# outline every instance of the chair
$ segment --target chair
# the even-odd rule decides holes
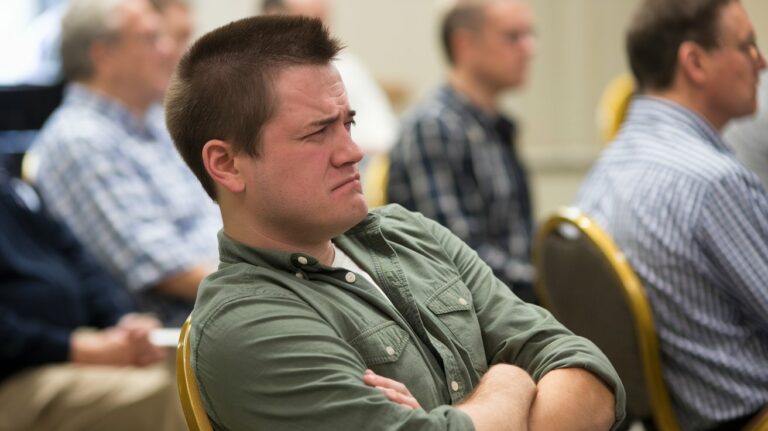
[[[212,431],[212,426],[201,401],[199,389],[195,375],[190,362],[191,355],[190,354],[189,335],[191,328],[191,315],[182,326],[176,354],[176,373],[177,383],[181,404],[188,427],[190,431]]]
[[[626,116],[628,108],[635,91],[635,86],[634,79],[627,73],[623,73],[609,82],[602,94],[599,100],[597,110],[597,127],[600,135],[604,143],[608,143],[613,140],[620,129]]]
[[[768,408],[764,408],[761,413],[756,416],[751,422],[747,424],[743,431],[768,431]]]
[[[369,163],[364,172],[363,183],[364,196],[369,207],[372,208],[383,206],[387,204],[387,188],[389,177],[389,156],[381,154],[374,157]]]
[[[537,272],[536,289],[540,299],[559,321],[575,333],[591,340],[605,353],[615,367],[627,390],[627,414],[629,420],[652,421],[661,431],[677,431],[679,427],[673,414],[668,393],[662,374],[659,349],[650,307],[641,284],[623,255],[606,233],[587,217],[574,208],[564,208],[551,217],[540,229],[536,239],[534,257]]]

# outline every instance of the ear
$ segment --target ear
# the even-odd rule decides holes
[[[235,154],[233,149],[230,144],[225,141],[215,139],[207,142],[204,146],[202,152],[202,159],[207,172],[215,182],[225,189],[233,193],[242,193],[245,189],[245,183],[240,171],[235,162]]]
[[[93,66],[94,72],[104,69],[108,64],[110,57],[109,51],[111,47],[105,42],[100,40],[97,40],[91,44],[88,53],[91,63]]]
[[[707,65],[709,59],[706,50],[696,43],[691,41],[687,41],[682,43],[678,49],[677,55],[678,75],[694,85],[698,86],[704,83],[707,77]]]
[[[478,35],[474,32],[465,28],[458,28],[453,34],[450,42],[454,56],[454,61],[457,65],[464,61],[467,55],[471,55],[474,51],[474,43]]]

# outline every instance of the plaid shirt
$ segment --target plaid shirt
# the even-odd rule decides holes
[[[608,231],[625,254],[645,286],[653,311],[661,346],[664,373],[682,429],[702,429],[752,413],[768,403],[768,195],[757,177],[740,164],[715,130],[703,119],[691,111],[664,99],[637,97],[631,106],[628,119],[618,137],[603,154],[583,185],[577,198],[577,205]]]
[[[392,151],[388,190],[388,200],[424,214],[445,226],[470,245],[493,270],[495,274],[525,300],[532,300],[530,253],[532,230],[531,203],[525,170],[515,153],[514,145],[515,131],[514,123],[501,116],[494,117],[484,112],[448,86],[443,86],[405,120],[399,141]]]
[[[63,103],[45,125],[33,147],[41,159],[37,181],[42,194],[53,213],[68,225],[84,245],[132,290],[144,290],[168,276],[201,263],[215,264],[218,254],[216,234],[221,225],[217,209],[175,150],[163,124],[162,111],[157,107],[149,110],[145,118],[139,120],[121,104],[101,96],[76,83],[67,89]]]

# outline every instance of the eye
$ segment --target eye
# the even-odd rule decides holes
[[[323,127],[319,129],[311,133],[310,133],[303,137],[303,139],[306,139],[319,136],[323,134],[327,129],[327,127]]]
[[[350,119],[344,123],[347,130],[351,130],[352,126],[355,125],[356,125],[356,121],[354,119]]]

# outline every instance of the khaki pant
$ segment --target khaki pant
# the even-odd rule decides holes
[[[29,369],[11,377],[0,384],[0,431],[125,431],[173,431],[186,430],[179,402],[173,373],[166,364],[143,368],[123,367],[80,366],[69,364],[62,364]]]

